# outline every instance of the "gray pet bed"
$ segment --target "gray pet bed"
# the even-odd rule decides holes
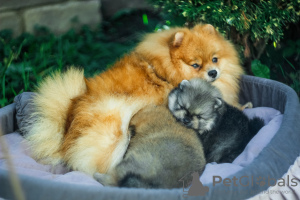
[[[290,166],[293,165],[300,152],[300,109],[299,100],[295,92],[289,87],[281,83],[275,81],[249,76],[243,76],[241,85],[242,91],[240,97],[241,104],[251,101],[255,107],[271,107],[276,109],[283,113],[283,118],[282,123],[278,131],[271,141],[251,164],[235,174],[231,175],[229,178],[246,176],[251,177],[271,177],[277,180],[285,175],[288,171]],[[182,189],[174,189],[170,190],[158,189],[134,189],[107,187],[99,187],[87,185],[77,185],[51,181],[46,180],[23,175],[19,175],[22,187],[27,199],[119,199],[140,199],[144,200],[149,199],[184,199]],[[244,199],[252,197],[268,188],[268,185],[259,185],[255,184],[250,187],[245,187],[241,184],[226,186],[220,184],[215,186],[211,185],[207,185],[210,191],[204,196],[193,197],[189,196],[188,199]],[[15,103],[0,109],[0,131],[4,134],[12,133],[18,129],[16,117],[16,112]],[[7,171],[0,169],[0,197],[7,199],[15,199]]]

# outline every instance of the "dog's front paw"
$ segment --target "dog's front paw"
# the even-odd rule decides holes
[[[112,176],[108,174],[103,174],[96,172],[96,174],[95,172],[93,176],[94,178],[94,179],[100,183],[105,186],[111,185],[115,185],[115,182]]]
[[[253,106],[252,102],[248,102],[242,106],[242,110],[246,109],[246,108],[250,109],[248,108],[253,108]]]

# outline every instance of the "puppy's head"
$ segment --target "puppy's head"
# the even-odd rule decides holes
[[[193,129],[197,130],[201,134],[206,131],[210,131],[217,123],[217,118],[223,114],[225,110],[225,103],[222,99],[222,96],[219,90],[206,81],[199,79],[193,79],[189,81],[185,80],[180,83],[178,87],[171,91],[169,95],[169,100],[168,105],[170,110],[176,119],[186,126]]]
[[[215,29],[212,25],[207,24],[205,25],[198,25],[191,29],[190,30],[186,29],[179,30],[173,35],[169,44],[171,59],[174,66],[173,72],[168,72],[174,76],[176,76],[174,72],[175,71],[179,74],[177,82],[180,83],[182,79],[201,78],[209,82],[213,82],[219,79],[223,73],[228,73],[234,76],[242,73],[242,69],[239,64],[238,54],[231,43],[223,38]]]

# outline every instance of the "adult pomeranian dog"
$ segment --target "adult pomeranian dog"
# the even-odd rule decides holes
[[[30,124],[22,130],[25,134],[32,151],[34,157],[44,163],[54,165],[60,163],[64,163],[72,169],[82,171],[92,175],[96,172],[106,173],[113,169],[122,159],[129,142],[128,127],[132,116],[145,106],[152,104],[156,105],[167,104],[167,100],[170,90],[178,85],[182,80],[196,77],[204,79],[210,82],[222,91],[224,99],[230,104],[238,107],[239,79],[243,71],[240,65],[238,55],[232,44],[221,36],[212,25],[197,25],[193,29],[184,28],[176,28],[147,35],[144,39],[133,51],[116,62],[113,67],[93,78],[85,79],[82,70],[71,68],[64,73],[57,72],[47,78],[39,85],[36,96],[33,101],[36,111],[32,115]]]
[[[178,87],[172,90],[169,95],[168,107],[176,119],[188,128],[193,129],[198,133],[202,141],[207,162],[215,162],[219,163],[232,162],[244,149],[248,143],[264,125],[263,119],[256,117],[250,119],[240,110],[230,105],[223,101],[221,92],[215,87],[206,81],[198,78],[195,78],[188,81],[187,80],[183,80]]]
[[[192,182],[192,177],[185,175],[191,172],[198,172],[198,177],[203,171],[206,163],[202,144],[195,131],[184,126],[177,122],[166,106],[154,106],[150,105],[142,109],[136,114],[132,118],[129,129],[131,134],[131,138],[130,143],[123,159],[110,173],[105,174],[95,173],[94,178],[104,185],[124,187],[147,188],[177,188],[182,187],[182,182],[178,180],[183,179],[187,182]]]

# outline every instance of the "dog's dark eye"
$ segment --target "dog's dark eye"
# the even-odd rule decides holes
[[[196,63],[190,66],[194,67],[192,68],[197,68],[201,66]]]
[[[202,118],[201,115],[196,115],[197,118],[200,119]]]
[[[217,63],[218,62],[218,58],[214,57],[212,60],[213,63]]]
[[[184,109],[184,107],[178,104],[176,107],[176,110],[180,110]]]

